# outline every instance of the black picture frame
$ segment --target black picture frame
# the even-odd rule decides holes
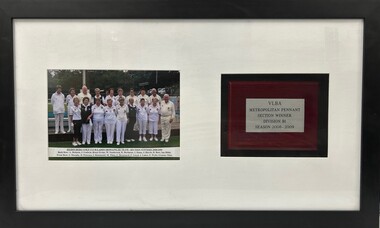
[[[378,207],[379,203],[379,158],[380,140],[378,131],[380,110],[378,88],[380,81],[380,69],[378,65],[380,58],[380,2],[369,0],[254,0],[197,0],[193,1],[177,0],[101,0],[97,1],[83,0],[74,1],[54,0],[24,0],[20,1],[2,0],[0,4],[0,95],[3,99],[1,116],[0,127],[0,227],[94,227],[241,227],[258,227],[262,228],[287,227],[334,228],[341,227],[360,228],[364,227],[377,228],[379,224]],[[16,211],[16,157],[14,92],[13,19],[29,19],[300,19],[362,19],[364,23],[364,51],[362,109],[360,210],[356,211],[127,211],[32,211]]]
[[[328,157],[328,108],[329,74],[325,73],[302,74],[298,73],[291,74],[287,73],[285,74],[222,74],[221,77],[221,156],[234,157]],[[280,82],[297,82],[301,81],[306,82],[317,82],[319,85],[318,105],[317,150],[302,150],[280,149],[276,150],[260,149],[230,149],[228,145],[228,108],[230,104],[229,95],[229,82],[234,81],[265,81],[269,82],[273,81]]]

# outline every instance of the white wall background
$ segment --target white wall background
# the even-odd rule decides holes
[[[363,22],[359,20],[23,20],[14,20],[17,164],[17,205],[19,210],[164,210],[168,209],[179,210],[197,209],[202,210],[359,210],[361,101],[363,38]],[[47,69],[119,69],[180,70],[181,96],[181,161],[48,161],[47,114]],[[221,73],[330,73],[328,158],[256,158],[220,157],[220,87]]]

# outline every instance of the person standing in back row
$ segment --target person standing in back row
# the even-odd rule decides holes
[[[163,100],[161,103],[161,121],[162,137],[161,141],[169,142],[171,131],[171,125],[175,118],[175,107],[173,102],[169,100],[169,96],[170,95],[166,94],[163,96]]]
[[[104,105],[103,100],[103,98],[100,93],[102,91],[98,88],[95,88],[94,93],[95,91],[95,94],[93,98],[93,101],[90,103],[94,104],[96,103],[96,99],[100,99],[100,100],[101,105]]]
[[[89,104],[92,100],[92,97],[86,85],[83,85],[82,87],[82,91],[77,95],[79,99],[81,105],[83,102],[83,98],[86,97],[89,99]]]
[[[112,101],[112,106],[116,106],[116,100],[114,94],[114,90],[113,88],[109,88],[108,90],[108,94],[105,98],[103,102],[104,104],[108,104],[108,100],[111,99]]]
[[[157,99],[157,102],[159,106],[161,102],[161,98],[157,93],[157,91],[154,87],[151,91],[152,95],[150,97],[150,102],[152,103],[154,98]]]
[[[126,98],[126,99],[128,102],[129,105],[129,100],[132,98],[134,100],[134,104],[137,106],[138,104],[137,99],[138,101],[138,97],[135,95],[134,90],[135,89],[131,88],[129,94]]]
[[[146,106],[149,105],[150,101],[149,97],[146,93],[145,88],[141,88],[140,93],[140,95],[138,95],[137,100],[138,104],[141,104],[141,99],[144,99],[145,100],[145,104]]]
[[[123,98],[125,102],[126,97],[122,94],[124,93],[122,88],[118,88],[117,92],[118,94],[119,95],[115,96],[115,102],[114,106],[120,105],[119,104],[119,99],[122,98]]]
[[[56,91],[51,97],[51,103],[53,108],[53,112],[55,119],[55,134],[58,134],[60,129],[60,132],[63,134],[67,133],[64,131],[63,118],[64,120],[65,107],[64,105],[65,101],[65,97],[63,93],[62,92],[62,87],[59,85],[56,86]]]

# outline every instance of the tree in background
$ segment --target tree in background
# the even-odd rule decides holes
[[[62,92],[66,95],[67,95],[70,88],[75,88],[78,94],[80,87],[79,87],[82,83],[82,74],[83,74],[81,70],[48,70],[48,94],[50,94],[54,93],[56,89],[56,85],[61,85],[62,87]]]
[[[116,70],[86,70],[86,85],[92,94],[95,88],[99,88],[102,90],[106,90],[110,88],[116,89],[121,86],[126,94],[130,88],[134,88],[137,92],[142,86],[146,89],[155,88],[167,88],[173,94],[179,95],[179,71],[158,71]],[[82,86],[83,80],[83,70],[48,70],[48,91],[49,95],[55,92],[56,85],[61,85],[66,95],[70,87],[75,87],[77,94]]]

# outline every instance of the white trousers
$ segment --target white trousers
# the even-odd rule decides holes
[[[70,115],[68,118],[68,132],[72,131],[72,132],[75,130],[71,129],[72,120],[71,122],[70,117]]]
[[[161,124],[162,138],[165,139],[169,140],[171,132],[171,125],[170,121],[171,117],[169,116],[165,117],[161,117]]]
[[[83,124],[82,122],[82,141],[83,143],[87,142],[89,145],[91,141],[91,129],[92,129],[90,124]]]
[[[95,120],[95,118],[93,122],[94,136],[94,140],[97,144],[97,142],[102,142],[103,123],[105,121],[101,120]]]
[[[144,120],[138,119],[139,129],[139,134],[145,135],[146,134],[147,124],[147,120]]]
[[[107,142],[109,142],[113,143],[114,140],[115,126],[116,123],[115,122],[111,123],[108,122],[108,124],[106,121],[105,126],[106,128]]]
[[[158,121],[149,121],[149,134],[152,134],[157,135],[158,131]]]
[[[122,142],[124,143],[126,127],[127,123],[127,120],[120,120],[118,119],[116,123],[116,142],[118,143]]]
[[[59,128],[60,128],[60,131],[63,132],[64,132],[64,124],[63,126],[64,113],[60,113],[58,114],[54,114],[55,120],[55,132],[59,132]]]

